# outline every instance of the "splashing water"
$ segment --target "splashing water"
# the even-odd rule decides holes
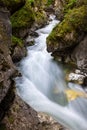
[[[20,77],[16,78],[16,81],[17,91],[20,96],[26,103],[30,105],[37,111],[44,112],[52,116],[59,122],[71,130],[87,130],[87,126],[86,124],[87,118],[87,114],[86,110],[87,106],[87,99],[84,97],[79,97],[74,100],[70,101],[68,101],[67,94],[64,92],[68,90],[68,89],[72,90],[73,86],[72,85],[68,85],[72,88],[67,87],[66,83],[64,82],[64,78],[63,74],[61,70],[58,66],[53,60],[49,53],[46,50],[46,38],[52,30],[53,28],[59,21],[55,20],[54,16],[51,16],[52,20],[47,26],[41,29],[37,30],[38,35],[39,33],[39,38],[35,38],[35,45],[30,47],[28,47],[28,54],[26,58],[22,60],[22,61],[20,64],[20,68],[19,68],[22,74],[22,77]],[[78,85],[74,85],[75,90],[73,91],[78,91],[82,93],[84,93],[83,90],[79,90],[77,86]]]

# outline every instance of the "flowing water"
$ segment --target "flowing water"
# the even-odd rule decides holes
[[[86,126],[87,116],[87,111],[86,113],[87,105],[87,101],[84,97],[78,98],[72,101],[68,102],[67,96],[66,96],[65,92],[68,88],[64,80],[64,75],[61,69],[53,60],[53,59],[50,54],[46,50],[46,38],[52,30],[53,28],[59,21],[55,20],[55,16],[51,16],[52,21],[51,21],[48,23],[50,24],[45,27],[36,31],[39,35],[39,37],[35,38],[35,45],[27,48],[28,52],[28,53],[27,57],[22,60],[20,64],[19,69],[21,71],[22,75],[22,77],[20,77],[16,78],[16,81],[17,91],[19,95],[23,100],[37,111],[44,112],[52,116],[59,122],[71,130],[87,130],[87,124]],[[72,85],[70,85],[70,86],[72,90]]]

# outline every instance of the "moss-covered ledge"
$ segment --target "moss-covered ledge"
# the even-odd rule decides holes
[[[67,48],[77,45],[82,39],[84,35],[87,31],[87,5],[83,5],[83,6],[76,8],[73,9],[68,11],[68,12],[65,16],[63,21],[56,26],[50,34],[47,39],[47,50],[50,51],[55,52],[53,51],[60,50],[66,48]]]
[[[30,28],[33,24],[33,23],[35,20],[34,14],[32,9],[30,5],[30,2],[27,0],[26,1],[26,2],[24,6],[13,14],[11,17],[11,20],[13,32],[14,36],[15,34],[18,35],[20,34],[18,33],[22,30]]]

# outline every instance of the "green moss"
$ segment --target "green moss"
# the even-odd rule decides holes
[[[47,0],[47,6],[51,5],[53,2],[53,0]]]
[[[14,36],[12,36],[12,45],[18,45],[22,47],[23,45],[23,40],[21,40],[21,39]]]
[[[40,10],[36,12],[35,13],[35,20],[38,25],[42,24],[46,22],[46,15],[42,12],[44,11]]]
[[[87,5],[87,0],[67,0],[69,1],[65,4],[64,11],[65,14],[71,9],[80,7],[84,5]]]
[[[47,45],[49,49],[50,47],[54,49],[53,52],[55,49],[55,48],[62,45],[64,47],[68,47],[76,45],[78,43],[79,35],[84,32],[87,32],[87,5],[83,5],[83,6],[77,8],[73,8],[73,9],[68,11],[68,12],[65,16],[63,21],[55,27],[48,37],[47,40]]]
[[[84,5],[78,8],[76,8],[74,9],[69,11],[67,15],[66,14],[65,19],[69,18],[68,19],[68,23],[75,29],[82,30],[83,31],[87,31],[87,5]]]
[[[13,29],[16,28],[17,29],[18,27],[18,29],[22,28],[26,28],[31,26],[34,21],[34,14],[30,6],[30,4],[28,0],[27,0],[25,5],[19,10],[12,15],[11,18],[12,25]]]
[[[76,4],[77,0],[68,0],[70,1],[66,4],[65,8],[66,12],[68,9],[71,9],[76,6]]]

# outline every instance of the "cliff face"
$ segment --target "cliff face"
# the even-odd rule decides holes
[[[5,125],[3,126],[1,122],[4,122],[6,125],[7,130],[9,129],[8,127],[10,118],[11,117],[7,116],[6,120],[2,120],[5,116],[6,118],[6,114],[13,103],[15,98],[15,100],[18,100],[19,104],[23,104],[26,106],[27,112],[24,113],[28,113],[26,115],[27,115],[30,110],[31,108],[28,109],[28,108],[25,104],[21,99],[15,97],[15,87],[13,79],[16,75],[17,77],[17,69],[14,63],[12,62],[18,62],[24,55],[25,57],[25,49],[24,45],[23,40],[22,40],[18,38],[12,38],[12,28],[10,20],[10,14],[14,14],[13,13],[21,8],[25,5],[24,0],[16,1],[18,2],[11,0],[13,1],[7,1],[1,0],[0,5],[0,129],[5,129]],[[15,103],[15,110],[16,108],[16,107],[18,103]],[[26,120],[29,118],[26,116]],[[10,11],[6,10],[9,9]],[[32,112],[34,112],[33,109]],[[28,117],[31,118],[31,114],[30,117]],[[13,112],[13,109],[12,110]],[[17,111],[16,112],[17,114]],[[22,112],[21,113],[22,115]],[[35,114],[34,115],[35,117]],[[19,117],[20,119],[20,116]],[[32,124],[33,126],[33,123]]]
[[[11,24],[9,20],[9,13],[6,9],[2,8],[1,10],[0,8],[0,121],[3,117],[5,112],[8,108],[13,99],[14,95],[13,88],[13,81],[11,79],[15,72],[16,72],[16,68],[13,63],[10,55],[10,51],[9,49],[11,45]]]
[[[83,70],[87,71],[87,59],[85,55],[86,55],[87,50],[86,46],[87,44],[86,40],[87,34],[87,1],[83,0],[76,0],[74,1],[70,0],[64,5],[63,9],[64,8],[63,12],[64,16],[62,21],[56,26],[48,37],[47,40],[47,50],[50,52],[52,52],[53,56],[57,58],[58,60],[58,57],[61,57],[63,61],[67,61],[67,58],[70,61],[72,61],[77,64],[78,67]],[[85,59],[84,61],[82,60]],[[82,47],[82,49],[80,48]],[[84,49],[85,47],[85,51]],[[80,50],[81,49],[81,52]]]

